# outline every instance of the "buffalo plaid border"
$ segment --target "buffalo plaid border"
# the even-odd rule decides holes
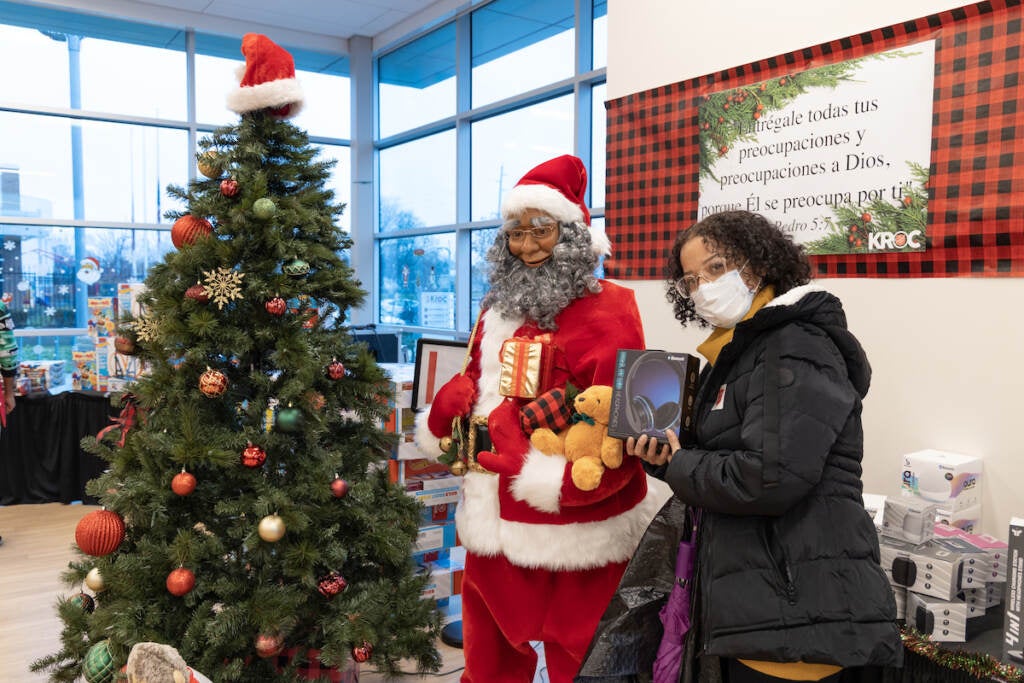
[[[849,37],[716,73],[608,101],[606,228],[616,251],[605,263],[606,276],[620,280],[663,278],[666,259],[677,231],[696,222],[699,181],[699,111],[702,95],[936,38],[936,55],[931,148],[927,250],[918,252],[813,256],[812,265],[818,277],[999,277],[1024,275],[1024,103],[1021,99],[1022,0],[1003,0],[979,3]]]

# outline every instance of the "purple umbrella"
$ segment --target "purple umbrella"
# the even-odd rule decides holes
[[[691,625],[691,586],[694,573],[694,565],[697,552],[696,543],[696,532],[695,527],[691,532],[689,539],[684,539],[679,543],[675,567],[675,582],[664,605],[659,613],[663,628],[663,634],[653,667],[653,683],[674,683],[678,681],[684,645],[684,638]]]

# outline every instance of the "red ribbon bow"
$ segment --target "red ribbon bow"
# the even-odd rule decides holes
[[[124,393],[120,401],[121,407],[121,411],[118,417],[109,419],[114,423],[102,429],[97,435],[97,440],[102,440],[105,435],[112,430],[116,429],[120,429],[120,438],[117,443],[118,447],[124,447],[126,436],[135,423],[138,402],[138,398],[133,393]]]

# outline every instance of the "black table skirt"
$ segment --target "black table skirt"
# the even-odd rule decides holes
[[[84,493],[85,483],[100,474],[106,467],[105,461],[82,450],[79,444],[83,436],[93,435],[112,422],[110,418],[119,415],[119,410],[111,404],[109,395],[95,392],[66,392],[53,395],[44,394],[18,397],[15,410],[8,417],[7,428],[0,433],[0,505],[57,502],[68,503],[78,500],[88,503],[97,502]]]

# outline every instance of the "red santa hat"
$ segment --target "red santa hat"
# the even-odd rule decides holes
[[[544,212],[562,223],[582,222],[590,226],[590,215],[584,200],[587,183],[587,173],[582,161],[574,155],[563,155],[544,162],[527,172],[512,189],[503,195],[501,210],[503,219],[507,220],[516,217],[529,208]],[[592,251],[600,255],[610,255],[610,242],[603,230],[591,228]]]
[[[247,61],[239,72],[240,84],[227,95],[227,107],[240,114],[270,107],[275,116],[282,118],[294,117],[301,109],[304,101],[302,89],[297,79],[293,59],[289,53],[262,34],[249,33],[242,38],[241,51]]]

